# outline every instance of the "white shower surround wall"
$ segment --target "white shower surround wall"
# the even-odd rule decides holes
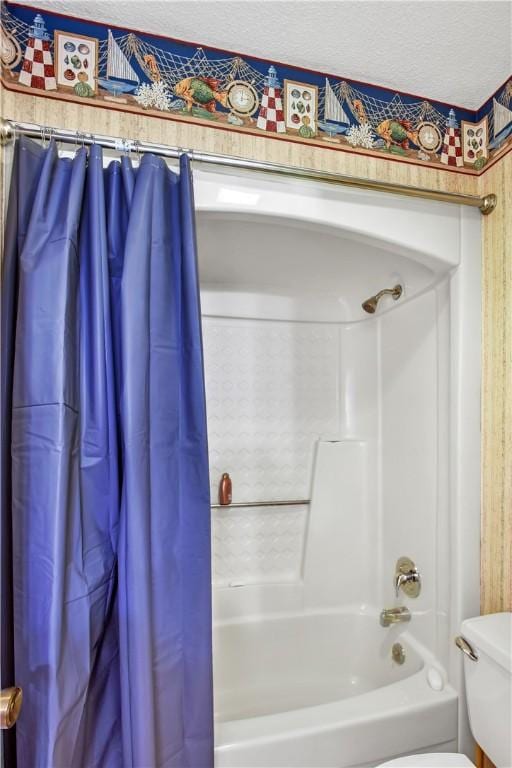
[[[213,511],[214,555],[214,621],[217,766],[303,766],[351,768],[375,765],[397,754],[423,751],[472,750],[463,700],[456,702],[462,691],[461,661],[452,641],[462,619],[479,612],[480,213],[461,207],[257,175],[235,175],[200,170],[195,172],[212,487],[213,498],[221,472],[233,474],[235,500],[310,497],[311,507]],[[401,554],[414,558],[422,574],[422,591],[418,600],[395,599],[392,583],[395,561]],[[375,316],[364,315],[360,301],[396,281],[405,284],[401,301],[384,300]],[[407,626],[383,629],[377,620],[381,607],[406,604],[414,616]],[[403,669],[390,661],[391,644],[399,638],[408,656]],[[439,673],[443,690],[433,690],[426,679],[432,668]]]
[[[338,373],[339,369],[339,328],[330,324],[301,323],[205,317],[203,327],[207,386],[211,489],[212,498],[217,497],[219,477],[228,469],[234,481],[234,493],[237,501],[310,497],[313,447],[323,435],[338,435],[339,421]],[[213,517],[214,585],[219,586],[267,582],[280,583],[301,579],[304,538],[308,509],[304,506],[295,507],[219,510]]]

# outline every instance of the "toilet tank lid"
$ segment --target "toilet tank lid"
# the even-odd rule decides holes
[[[501,612],[468,619],[462,622],[461,629],[462,634],[476,650],[484,653],[509,672],[512,672],[512,612]]]

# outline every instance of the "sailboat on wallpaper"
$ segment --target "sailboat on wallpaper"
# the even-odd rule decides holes
[[[98,85],[105,90],[109,91],[114,99],[119,100],[119,94],[129,93],[135,90],[140,83],[140,79],[127,58],[116,41],[110,29],[108,29],[107,68],[106,73],[106,77],[98,77]]]
[[[499,147],[512,132],[512,110],[494,98],[493,101],[493,116],[494,122],[493,139],[489,145],[490,149],[495,149]]]
[[[324,120],[318,123],[321,130],[326,133],[325,139],[329,141],[338,141],[335,134],[342,134],[346,132],[350,125],[350,121],[341,103],[326,77],[325,84]]]

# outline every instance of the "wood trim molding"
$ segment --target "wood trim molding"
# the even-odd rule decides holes
[[[475,758],[476,768],[496,768],[494,765],[483,751],[481,747],[477,743],[475,750]]]

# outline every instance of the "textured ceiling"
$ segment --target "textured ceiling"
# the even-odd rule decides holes
[[[473,109],[478,108],[512,72],[512,0],[155,0],[24,0],[39,7],[54,11],[241,52],[405,91]]]

